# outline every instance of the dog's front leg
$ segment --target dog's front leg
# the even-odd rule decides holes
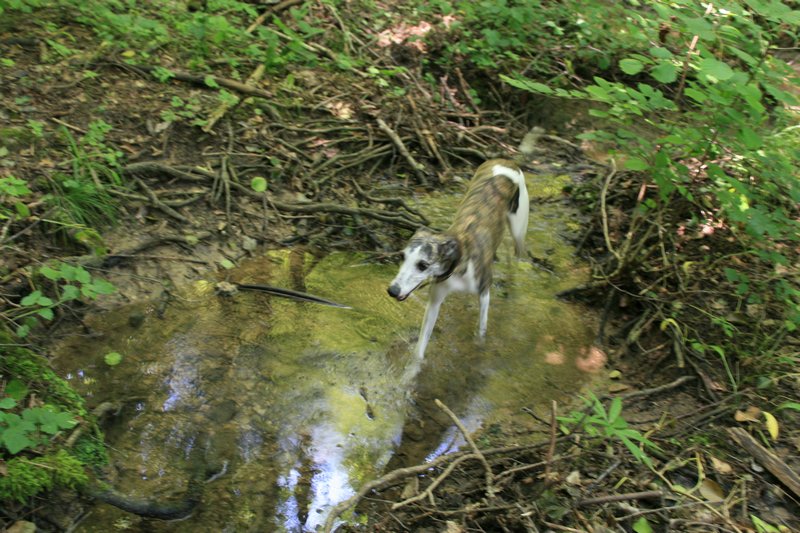
[[[423,358],[435,324],[437,320],[441,305],[448,293],[447,289],[443,286],[439,284],[433,284],[430,289],[430,294],[419,336],[417,347],[417,356],[421,359]]]
[[[479,313],[479,334],[480,340],[484,338],[486,333],[488,320],[488,314],[490,299],[490,293],[488,288],[480,294],[479,299],[480,308]]]

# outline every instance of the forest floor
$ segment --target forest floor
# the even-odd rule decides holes
[[[404,66],[396,72],[385,69],[342,72],[321,66],[302,67],[277,80],[254,66],[248,80],[239,79],[224,65],[201,77],[162,55],[157,63],[140,61],[136,53],[103,57],[94,34],[82,25],[71,26],[62,44],[77,52],[61,59],[42,26],[21,26],[0,31],[1,55],[14,63],[0,68],[0,175],[24,179],[33,192],[26,200],[30,215],[5,221],[1,235],[0,286],[6,311],[42,282],[34,271],[48,261],[71,261],[112,282],[119,290],[98,300],[63,306],[54,321],[31,333],[31,341],[46,354],[49,332],[68,323],[77,328],[86,309],[160,298],[172,288],[199,278],[225,278],[225,270],[245,257],[269,249],[298,245],[317,255],[337,249],[367,251],[378,261],[395,261],[405,238],[427,219],[405,202],[412,195],[443,188],[459,189],[473,168],[486,158],[513,153],[517,141],[533,124],[545,127],[537,164],[560,165],[575,177],[576,186],[564,198],[581,203],[574,190],[598,189],[610,170],[602,158],[573,139],[591,124],[580,109],[553,108],[495,84],[480,104],[474,94],[487,88],[456,69],[436,79],[437,95],[423,76],[418,49],[402,42],[375,49],[376,64]],[[371,483],[335,513],[344,514],[355,504],[373,531],[752,531],[756,520],[798,529],[800,424],[782,426],[783,439],[769,451],[757,408],[750,407],[748,390],[728,391],[707,369],[678,365],[669,338],[656,328],[643,333],[634,351],[624,338],[639,312],[635,302],[598,298],[593,302],[603,316],[599,339],[616,383],[587,405],[540,421],[543,443],[519,446],[511,435],[486,435],[477,446],[425,465],[396,470]],[[589,259],[606,254],[599,226],[590,226],[578,246]],[[3,527],[27,516],[21,506],[0,513]],[[556,416],[576,417],[573,433],[564,435]],[[623,438],[630,429],[654,446]],[[156,66],[174,71],[166,81],[158,80]],[[33,519],[46,514],[47,500],[39,500]],[[614,414],[616,397],[624,403],[624,420]],[[66,202],[49,201],[60,194]]]

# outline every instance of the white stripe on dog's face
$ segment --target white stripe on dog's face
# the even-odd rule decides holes
[[[404,251],[404,260],[397,275],[391,283],[388,289],[389,295],[400,301],[404,300],[427,279],[435,275],[435,269],[431,268],[433,261],[434,246],[429,243],[416,241],[411,243]]]

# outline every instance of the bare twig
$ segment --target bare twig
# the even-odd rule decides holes
[[[557,413],[557,402],[553,399],[551,403],[550,436],[549,444],[545,464],[545,471],[544,473],[545,483],[549,484],[551,481],[551,465],[555,451],[556,441],[556,437],[557,421],[556,417]]]
[[[140,178],[134,176],[134,180],[137,184],[148,197],[152,205],[156,207],[166,214],[184,223],[192,225],[192,221],[164,203],[158,197]]]
[[[376,121],[379,127],[392,141],[400,153],[407,161],[414,171],[418,178],[421,184],[427,186],[428,182],[424,171],[424,167],[415,160],[408,150],[400,137],[385,121],[378,117]]]
[[[608,218],[606,202],[607,194],[610,182],[613,177],[616,173],[616,166],[613,158],[610,160],[611,168],[605,179],[600,195],[601,212],[603,233],[607,249],[614,255],[617,260],[618,264],[622,264],[623,259],[619,253],[614,248],[611,243],[608,226]]]
[[[456,467],[467,460],[478,459],[478,455],[473,453],[461,456],[450,463],[445,469],[425,490],[414,496],[400,502],[394,503],[391,508],[395,510],[399,508],[424,499],[427,497],[432,498],[433,492],[437,486],[441,484],[452,472]]]
[[[443,403],[440,400],[436,399],[434,401],[437,407],[447,414],[458,428],[473,451],[483,465],[485,470],[485,476],[487,488],[487,493],[490,498],[494,497],[495,492],[494,485],[494,476],[490,466],[485,457],[478,448],[469,433],[460,421],[450,409]]]

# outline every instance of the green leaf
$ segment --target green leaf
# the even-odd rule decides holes
[[[622,402],[619,397],[615,397],[612,402],[609,408],[608,417],[609,422],[613,422],[618,418],[621,413],[622,409]]]
[[[677,68],[672,62],[662,62],[650,71],[650,75],[656,80],[662,83],[673,83],[677,78]]]
[[[707,100],[708,96],[705,92],[692,88],[686,88],[684,93],[691,98],[699,103],[703,103]]]
[[[102,279],[96,279],[90,284],[95,293],[104,295],[111,294],[115,293],[117,289],[114,285],[106,280]]]
[[[27,324],[23,324],[23,325],[18,326],[15,332],[16,336],[20,338],[26,338],[30,331],[31,327],[31,326]]]
[[[713,58],[705,58],[699,62],[698,67],[701,74],[707,77],[712,78],[716,81],[723,81],[731,78],[735,74],[732,68],[726,63]]]
[[[635,522],[632,527],[635,533],[652,533],[653,531],[651,526],[646,517],[642,516]]]
[[[43,308],[39,310],[38,309],[37,314],[46,320],[52,320],[54,317],[54,313],[52,309],[50,308]]]
[[[638,171],[642,171],[651,167],[644,159],[636,157],[631,157],[626,160],[624,164],[624,168],[629,170]]]
[[[652,56],[659,59],[670,59],[674,56],[668,49],[661,47],[652,47],[648,50]]]
[[[25,383],[18,379],[11,379],[6,385],[5,390],[5,394],[13,400],[20,401],[26,397],[29,391],[29,390]]]
[[[87,284],[91,282],[91,274],[82,267],[78,266],[75,271],[75,279],[83,284]]]
[[[72,285],[63,285],[62,290],[61,301],[69,301],[77,299],[80,295],[80,291],[76,286]]]
[[[17,404],[17,403],[14,398],[8,397],[0,399],[0,409],[10,409],[14,408]]]
[[[104,360],[107,365],[112,366],[116,366],[121,362],[123,357],[120,353],[116,352],[109,352],[104,356]]]
[[[70,413],[64,412],[56,412],[45,409],[41,409],[38,416],[41,431],[53,435],[62,429],[69,429],[77,425],[77,421],[75,421]]]
[[[36,304],[43,295],[41,291],[35,290],[21,300],[20,304],[24,306],[31,306]]]
[[[800,411],[800,403],[796,402],[788,401],[781,404],[777,407],[777,410],[787,409],[791,409],[796,411]]]
[[[631,58],[627,58],[620,61],[619,64],[620,69],[625,73],[630,75],[634,75],[642,71],[644,67],[643,63],[639,60]]]
[[[267,182],[265,178],[258,176],[260,177],[254,177],[251,181],[251,188],[256,192],[260,193],[266,191],[267,187]]]
[[[531,92],[542,94],[553,94],[554,90],[544,84],[524,78],[513,78],[501,74],[500,77],[502,81],[513,87]]]
[[[43,266],[45,267],[40,268],[39,273],[46,278],[54,281],[60,279],[60,273],[52,268],[48,266]]]
[[[235,267],[235,264],[231,261],[227,259],[223,259],[225,260],[220,261],[220,265],[224,268],[229,270]]]
[[[23,218],[26,218],[30,216],[30,210],[27,205],[21,202],[17,202],[13,205],[18,215]]]
[[[740,138],[746,147],[750,150],[756,150],[762,147],[763,143],[761,138],[754,130],[750,128],[745,126],[740,130],[739,135]]]
[[[204,82],[208,87],[213,88],[218,88],[220,87],[216,80],[213,76],[207,74],[204,78]]]
[[[28,438],[26,430],[18,426],[16,427],[6,429],[2,434],[2,441],[7,450],[12,454],[16,454],[26,448],[35,446],[35,442]],[[31,430],[35,429],[32,426]]]

